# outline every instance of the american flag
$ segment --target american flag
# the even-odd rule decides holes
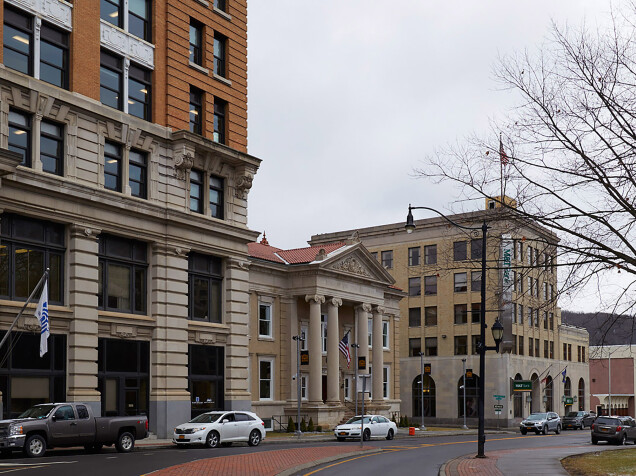
[[[351,358],[349,347],[349,338],[348,338],[350,331],[348,331],[339,343],[339,349],[343,354],[345,357],[347,361],[347,366],[349,369]]]
[[[503,143],[502,142],[500,137],[500,160],[503,165],[507,165],[509,161],[509,159],[504,149]]]

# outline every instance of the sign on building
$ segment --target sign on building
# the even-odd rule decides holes
[[[504,234],[501,238],[501,279],[502,287],[500,308],[501,312],[500,319],[504,328],[504,333],[502,343],[502,352],[511,352],[513,343],[512,332],[512,312],[513,308],[512,303],[513,276],[512,267],[512,262],[514,247],[514,242],[509,234]]]

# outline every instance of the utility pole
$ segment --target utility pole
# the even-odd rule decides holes
[[[301,386],[300,363],[300,344],[305,340],[301,334],[292,337],[295,342],[296,340],[297,348],[297,371],[296,375],[297,385],[297,411],[296,434],[300,440],[301,432],[299,424],[300,422],[301,400]]]

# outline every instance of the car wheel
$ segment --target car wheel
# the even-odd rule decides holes
[[[205,446],[208,448],[215,448],[219,446],[220,441],[218,432],[214,431],[210,431],[206,437]]]
[[[389,429],[388,433],[386,437],[387,440],[393,440],[394,436],[394,434],[393,429]]]
[[[598,439],[596,437],[592,436],[591,439],[591,441],[593,445],[597,445],[598,443]]]
[[[131,452],[134,448],[135,440],[133,434],[129,432],[122,432],[119,436],[116,444],[116,448],[118,452],[125,453]]]
[[[561,432],[561,426],[562,425],[558,424],[555,430],[555,434],[560,434]]]
[[[25,455],[32,458],[39,457],[43,456],[46,450],[46,442],[44,438],[40,435],[35,434],[27,438],[24,448]]]
[[[364,431],[363,438],[364,441],[369,441],[371,437],[370,429],[369,431],[368,429]]]
[[[626,444],[626,439],[627,441],[626,434],[622,434],[622,435],[618,443],[618,444],[622,446]]]
[[[542,431],[543,435],[547,435],[548,431],[548,427],[547,424],[543,427]]]
[[[259,431],[258,430],[254,430],[250,433],[248,442],[249,446],[258,446],[260,443],[261,439],[261,435]]]
[[[526,435],[527,433],[527,429],[523,428],[524,429],[520,429],[520,431],[522,435]]]

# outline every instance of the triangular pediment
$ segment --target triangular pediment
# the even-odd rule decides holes
[[[361,243],[355,246],[333,256],[322,262],[320,268],[327,269],[354,276],[380,282],[384,284],[391,285],[396,281],[393,278],[366,249]]]

